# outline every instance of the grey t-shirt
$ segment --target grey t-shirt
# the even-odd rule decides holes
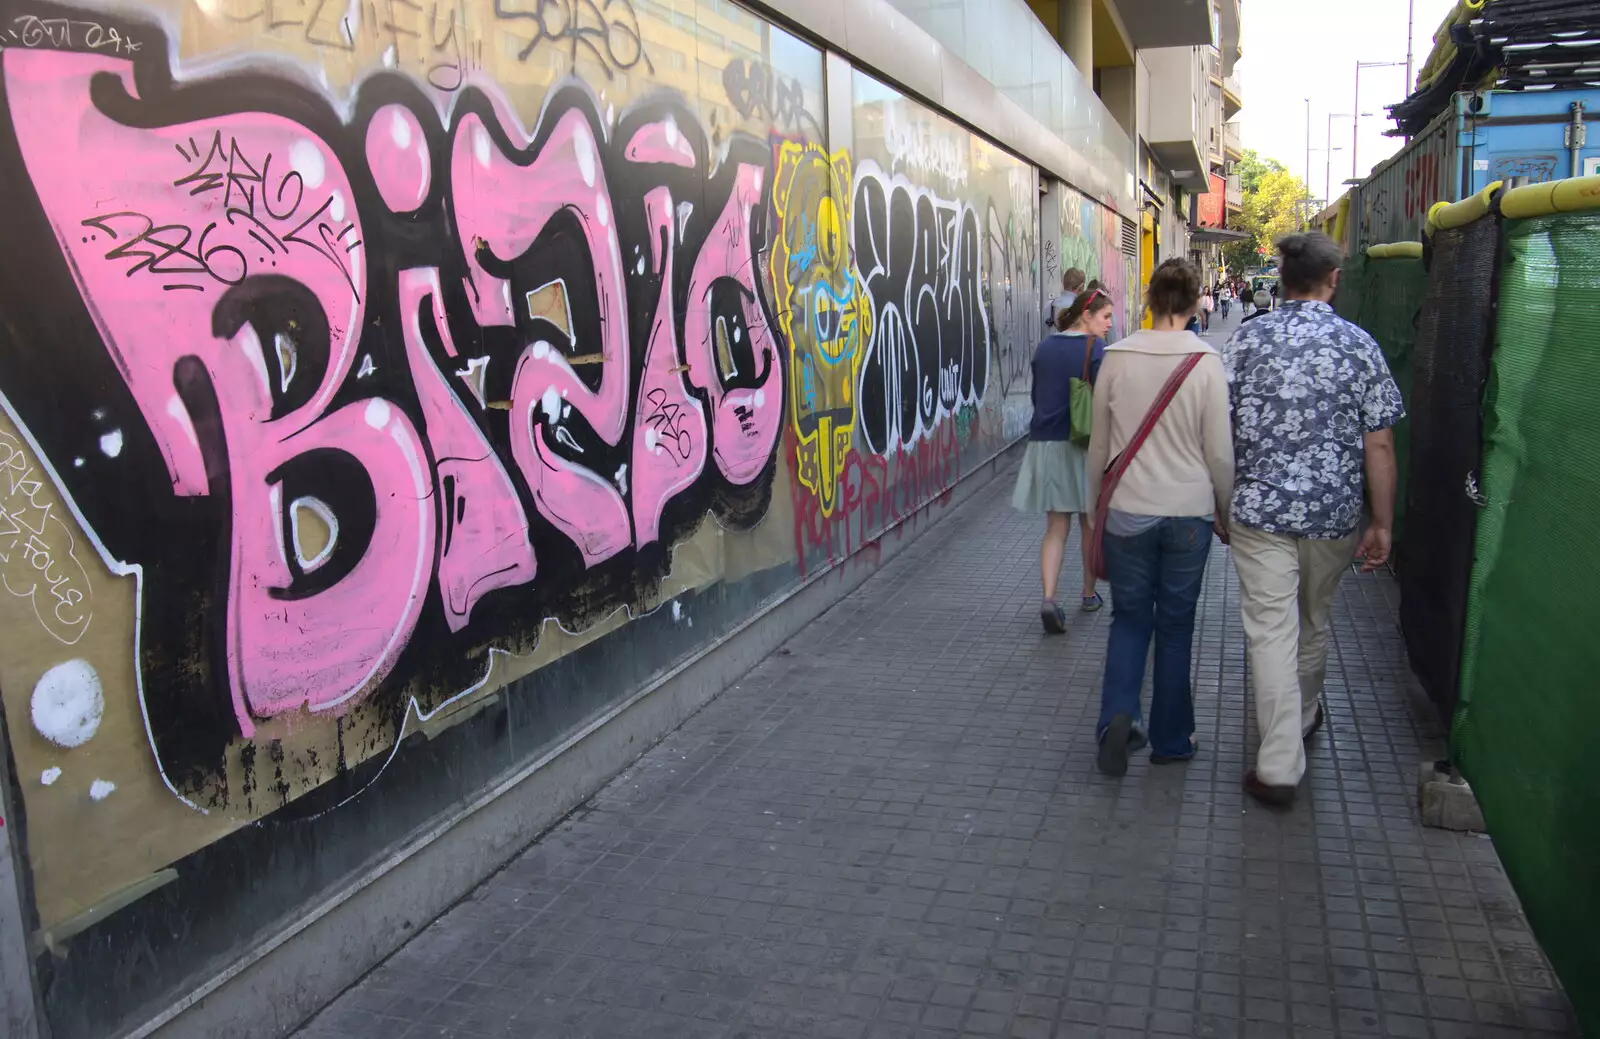
[[[1117,537],[1134,537],[1152,529],[1165,519],[1170,519],[1175,517],[1141,515],[1110,509],[1106,521],[1106,533]],[[1214,515],[1202,517],[1194,517],[1214,522]]]

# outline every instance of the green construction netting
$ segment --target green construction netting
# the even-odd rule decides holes
[[[1377,340],[1409,408],[1412,394],[1411,356],[1416,337],[1416,319],[1428,287],[1427,274],[1421,259],[1371,259],[1360,253],[1348,260],[1341,277],[1341,286],[1335,305],[1340,315],[1362,327]],[[1410,454],[1410,419],[1401,421],[1394,429],[1400,481],[1396,501],[1396,544],[1403,537]],[[1397,559],[1397,565],[1404,566],[1404,559]]]
[[[1484,406],[1485,444],[1475,563],[1470,587],[1461,694],[1453,735],[1454,753],[1476,793],[1495,843],[1541,943],[1561,978],[1589,1034],[1600,1035],[1600,809],[1600,785],[1590,744],[1600,728],[1600,475],[1600,215],[1567,216],[1506,223],[1497,339]]]

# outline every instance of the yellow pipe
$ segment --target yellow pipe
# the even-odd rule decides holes
[[[1501,199],[1501,212],[1507,219],[1524,219],[1563,213],[1588,211],[1600,209],[1600,176],[1589,176],[1520,187],[1507,192]]]
[[[1419,242],[1404,242],[1402,243],[1381,244],[1368,247],[1367,256],[1371,259],[1421,259],[1423,255],[1423,244]]]
[[[1351,206],[1351,200],[1348,192],[1341,200],[1336,218],[1333,239],[1343,246],[1346,240],[1349,214]]]
[[[1451,38],[1450,30],[1454,25],[1469,23],[1483,8],[1489,0],[1462,0],[1445,17],[1433,37],[1434,47],[1420,70],[1415,84],[1408,84],[1408,90],[1413,92],[1421,90],[1431,83],[1446,69],[1456,56],[1457,50]]]
[[[1438,202],[1429,211],[1427,224],[1430,235],[1439,230],[1458,228],[1471,223],[1489,214],[1493,196],[1503,185],[1503,181],[1495,181],[1473,196],[1455,203]]]
[[[1458,53],[1458,49],[1453,42],[1447,39],[1432,55],[1428,64],[1419,73],[1413,92],[1424,90],[1431,85],[1448,70]]]

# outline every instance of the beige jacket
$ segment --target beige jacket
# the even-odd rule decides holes
[[[1192,333],[1141,330],[1108,348],[1095,384],[1092,435],[1088,453],[1091,510],[1095,509],[1107,465],[1128,445],[1172,371],[1191,353],[1203,355],[1136,456],[1114,494],[1110,507],[1129,514],[1183,517],[1215,516],[1225,521],[1231,501],[1235,469],[1229,395],[1223,365],[1215,350]]]

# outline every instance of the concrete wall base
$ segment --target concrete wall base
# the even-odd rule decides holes
[[[290,926],[256,945],[248,956],[148,1023],[123,1033],[122,1039],[158,1036],[168,1039],[276,1039],[291,1032],[586,800],[655,744],[859,585],[922,534],[990,484],[1022,447],[1017,443],[964,478],[949,492],[900,525],[903,536],[881,538],[876,557],[853,557],[811,579],[702,653],[665,675],[542,758],[495,787],[305,913]]]
[[[1420,768],[1419,795],[1422,822],[1424,826],[1460,832],[1485,832],[1486,828],[1481,810],[1469,785],[1456,774],[1434,762],[1424,762]]]

